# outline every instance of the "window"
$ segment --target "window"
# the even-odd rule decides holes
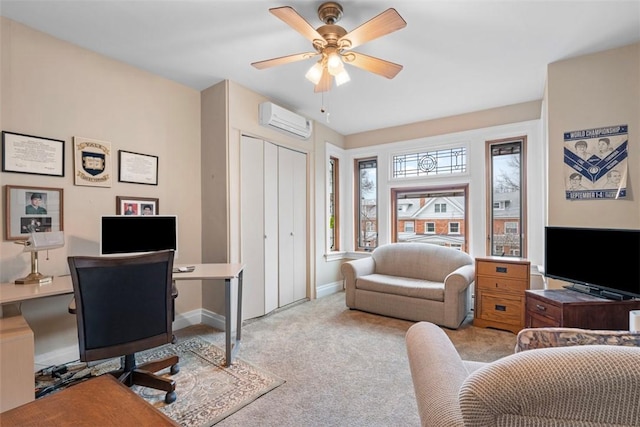
[[[328,204],[329,216],[328,233],[328,243],[329,251],[340,251],[339,242],[339,198],[339,160],[334,157],[330,157],[328,166],[329,170],[328,183]]]
[[[377,217],[377,159],[372,158],[368,159],[360,159],[356,160],[357,204],[357,215],[356,222],[357,226],[356,247],[357,250],[372,250],[377,247],[378,238]]]
[[[500,256],[506,253],[515,256],[526,256],[526,184],[526,136],[507,139],[486,142],[487,176],[487,254],[494,256]]]
[[[505,222],[505,234],[518,234],[518,223],[516,222]]]
[[[411,178],[445,174],[462,173],[466,171],[467,159],[465,146],[456,148],[431,151],[399,155],[393,156],[393,178]]]
[[[434,234],[435,232],[435,223],[433,222],[425,222],[424,225],[424,230],[425,234]]]
[[[391,190],[392,242],[410,242],[427,243],[456,248],[467,252],[468,245],[466,232],[467,228],[467,219],[466,215],[468,202],[467,198],[468,190],[467,184],[453,187],[398,188]],[[406,210],[399,206],[409,206]],[[446,211],[446,215],[441,214]]]

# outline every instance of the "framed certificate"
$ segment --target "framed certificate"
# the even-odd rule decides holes
[[[65,160],[64,149],[65,142],[61,140],[52,139],[29,135],[2,131],[2,172],[10,172],[54,176],[63,177]]]
[[[119,182],[123,182],[152,185],[158,185],[158,157],[156,156],[119,150]]]

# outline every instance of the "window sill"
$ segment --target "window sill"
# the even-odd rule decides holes
[[[342,251],[338,251],[334,252],[330,252],[324,255],[325,259],[325,261],[329,262],[332,261],[337,261],[346,258],[346,252]]]

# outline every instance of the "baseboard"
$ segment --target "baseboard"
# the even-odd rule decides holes
[[[79,360],[79,348],[77,344],[75,344],[53,351],[34,356],[34,373],[40,370],[51,366],[67,364]]]
[[[201,323],[205,324],[214,328],[224,331],[225,327],[225,316],[219,314],[208,310],[202,309]],[[235,329],[235,327],[232,328]]]
[[[320,298],[336,293],[343,291],[343,280],[338,281],[322,285],[316,288],[316,298]]]

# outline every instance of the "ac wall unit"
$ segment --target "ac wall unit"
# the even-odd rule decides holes
[[[263,126],[272,128],[291,136],[306,140],[311,136],[312,130],[312,121],[306,118],[270,102],[264,102],[259,105],[259,123]]]

